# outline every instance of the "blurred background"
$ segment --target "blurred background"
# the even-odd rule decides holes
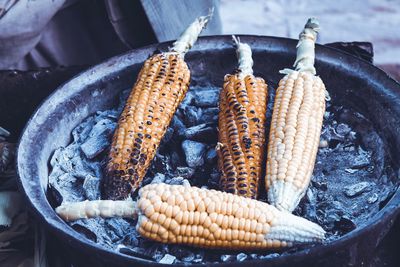
[[[308,17],[314,16],[318,18],[322,29],[317,43],[346,42],[359,41],[372,43],[374,50],[374,64],[388,72],[391,76],[400,81],[400,0],[215,0],[0,0],[0,266],[36,267],[41,266],[69,266],[62,258],[56,246],[46,246],[46,233],[37,225],[29,214],[17,190],[14,163],[15,144],[24,125],[39,103],[56,88],[75,75],[93,65],[134,48],[154,43],[176,39],[182,31],[197,16],[206,14],[210,8],[214,6],[214,17],[203,35],[230,34],[251,34],[297,38]],[[388,248],[395,250],[400,230],[399,222],[391,234],[392,239],[387,239],[377,252],[376,263],[369,266],[396,266],[389,264],[391,255]]]
[[[399,80],[400,66],[400,0],[338,0],[332,1],[308,0],[220,0],[220,13],[222,24],[222,30],[224,34],[247,34],[264,35],[297,38],[306,18],[314,16],[319,19],[321,26],[318,42],[322,44],[341,41],[349,42],[354,41],[372,42],[374,50],[374,63],[388,71]]]

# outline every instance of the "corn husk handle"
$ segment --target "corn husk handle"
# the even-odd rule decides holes
[[[77,202],[65,202],[60,206],[56,208],[56,212],[60,217],[66,221],[74,221],[80,219],[84,219],[100,217],[107,218],[119,217],[130,218],[136,218],[137,215],[136,202],[129,199],[123,201],[115,200],[117,201],[109,200],[100,200]]]
[[[246,43],[242,43],[239,38],[232,34],[232,38],[236,47],[236,52],[239,64],[238,69],[242,78],[248,75],[252,75],[253,73],[253,65],[252,52],[250,46]]]
[[[310,72],[315,76],[316,72],[314,65],[315,57],[315,44],[317,37],[318,32],[320,28],[319,27],[319,21],[315,18],[309,18],[303,30],[300,34],[298,43],[296,47],[297,49],[296,59],[293,66],[296,71]],[[280,73],[287,74],[291,73],[293,70],[289,69],[285,69],[280,71]]]
[[[186,54],[191,47],[193,46],[202,30],[205,28],[211,18],[213,14],[214,8],[212,8],[207,16],[201,16],[196,19],[182,34],[174,43],[172,47],[170,48],[170,52],[174,52],[178,53],[182,55]]]

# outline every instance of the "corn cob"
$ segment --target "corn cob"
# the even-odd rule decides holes
[[[219,141],[217,147],[218,159],[218,163],[221,174],[220,185],[222,190],[231,193],[252,198],[257,198],[261,170],[264,160],[265,126],[266,117],[267,97],[268,92],[266,83],[262,78],[254,76],[252,68],[253,62],[251,55],[251,50],[248,44],[240,43],[240,40],[233,37],[237,48],[236,52],[239,62],[238,73],[225,76],[223,88],[220,93],[219,112]]]
[[[159,184],[150,184],[140,189],[138,201],[114,201],[106,200],[65,203],[56,209],[57,213],[65,220],[75,220],[81,218],[88,218],[100,216],[107,217],[117,216],[126,217],[138,217],[136,228],[142,236],[159,242],[190,245],[200,247],[234,249],[259,249],[287,247],[300,243],[321,242],[324,238],[325,231],[316,224],[286,212],[280,211],[274,207],[262,202],[228,193],[188,186]]]
[[[105,176],[102,189],[104,197],[108,199],[126,199],[130,193],[138,188],[154,156],[162,138],[178,106],[187,92],[190,79],[190,72],[184,60],[184,55],[192,46],[210,18],[211,13],[207,16],[197,18],[174,44],[169,52],[155,55],[146,60],[140,72],[136,82],[129,96],[123,111],[119,119],[118,126],[114,134],[108,157],[108,162],[105,169]]]
[[[280,72],[287,75],[281,79],[276,94],[269,138],[266,172],[266,185],[269,203],[282,210],[293,211],[307,190],[314,167],[320,136],[325,108],[325,97],[327,93],[323,81],[315,75],[314,60],[315,56],[314,48],[319,25],[316,19],[309,19],[304,29],[300,35],[299,42],[297,46],[297,57],[294,65],[295,70],[286,69]]]

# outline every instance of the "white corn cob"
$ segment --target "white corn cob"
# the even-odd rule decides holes
[[[321,79],[315,75],[314,61],[315,55],[314,48],[319,28],[318,21],[313,18],[308,20],[300,36],[297,48],[297,57],[294,65],[296,70],[286,69],[280,72],[287,75],[281,79],[276,94],[269,138],[266,172],[266,187],[269,203],[281,210],[293,211],[307,190],[314,167],[320,136],[325,108],[326,89]]]

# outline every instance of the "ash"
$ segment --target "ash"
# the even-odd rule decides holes
[[[371,122],[361,114],[341,106],[336,106],[333,99],[333,105],[328,105],[324,120],[320,146],[310,187],[294,214],[304,217],[322,226],[328,232],[328,243],[361,226],[387,203],[396,188],[397,174],[390,165],[383,141],[373,127]],[[197,86],[190,89],[175,115],[162,141],[155,158],[141,185],[152,183],[182,184],[186,182],[199,187],[218,189],[219,176],[215,147],[217,140],[218,108],[219,88]],[[98,112],[86,119],[72,131],[72,142],[66,147],[57,149],[51,159],[51,172],[49,178],[48,198],[54,207],[60,205],[62,201],[79,201],[100,199],[100,182],[103,177],[102,169],[118,118],[129,91],[127,90],[121,94],[119,106],[115,109]],[[230,262],[272,258],[301,249],[295,248],[283,251],[264,251],[252,252],[207,250],[177,245],[166,245],[144,239],[136,232],[134,220],[118,218],[106,219],[84,219],[69,223],[74,229],[86,237],[102,246],[126,254],[144,258],[167,264],[178,263],[197,263]],[[274,89],[270,89],[267,117],[270,122],[274,95]],[[266,202],[266,194],[262,188],[260,200]],[[269,88],[276,84],[269,82]],[[133,194],[134,200],[138,194]]]

